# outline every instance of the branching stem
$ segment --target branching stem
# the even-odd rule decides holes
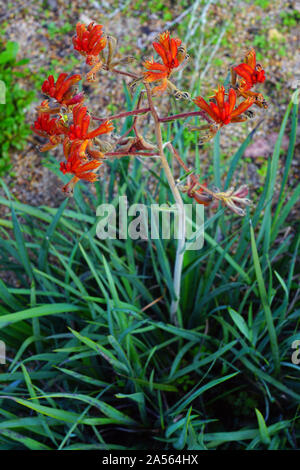
[[[180,292],[185,240],[185,214],[184,205],[179,191],[174,180],[173,176],[164,152],[160,123],[159,117],[153,103],[151,91],[149,84],[145,83],[146,92],[151,114],[154,120],[155,128],[155,132],[158,150],[163,168],[178,209],[178,242],[175,262],[173,279],[174,293],[175,297],[172,301],[170,311],[171,322],[182,326],[182,321],[179,309]]]

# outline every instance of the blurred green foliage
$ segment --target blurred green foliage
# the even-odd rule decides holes
[[[50,39],[54,39],[56,35],[65,34],[73,30],[75,28],[68,22],[66,22],[62,27],[58,27],[55,23],[56,22],[50,22],[47,26],[48,28]]]
[[[10,161],[9,152],[11,148],[22,149],[30,132],[29,126],[25,121],[25,111],[29,104],[34,100],[35,92],[26,90],[20,87],[17,79],[27,76],[21,66],[28,63],[28,59],[23,59],[17,62],[17,56],[19,48],[18,43],[9,41],[6,45],[2,44],[2,51],[0,54],[0,79],[4,84],[6,89],[5,98],[5,103],[0,104],[0,175],[8,170],[10,166]]]
[[[288,27],[296,27],[300,20],[300,12],[297,10],[293,10],[292,12],[288,12],[284,11],[280,13],[280,16],[282,20],[283,25],[287,26]]]

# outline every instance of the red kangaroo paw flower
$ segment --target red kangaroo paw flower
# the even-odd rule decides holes
[[[86,57],[86,63],[89,65],[94,65],[95,63],[100,61],[99,57],[99,53],[105,48],[107,41],[106,37],[103,36],[102,25],[96,25],[92,22],[87,26],[84,24],[77,23],[76,30],[77,35],[73,37],[73,41],[74,49],[78,51],[82,55]]]
[[[235,72],[244,79],[241,84],[241,88],[244,90],[248,90],[252,88],[255,84],[259,83],[263,83],[265,80],[265,72],[261,66],[261,65],[256,63],[256,56],[255,51],[252,47],[247,53],[245,57],[245,62],[240,64],[234,68]]]
[[[66,138],[63,145],[66,162],[60,162],[60,169],[64,174],[69,173],[74,175],[72,179],[68,184],[64,186],[63,191],[68,193],[72,192],[75,185],[80,179],[91,182],[95,182],[98,178],[98,175],[93,171],[99,168],[103,162],[101,159],[89,159],[86,151],[89,145],[89,140],[82,141],[76,140],[71,143],[69,139]]]
[[[142,64],[147,70],[144,74],[144,80],[148,82],[153,82],[168,79],[174,69],[178,68],[184,60],[186,56],[184,47],[183,53],[180,48],[181,44],[181,40],[178,38],[171,38],[169,31],[167,31],[159,35],[159,42],[153,42],[153,46],[163,62],[161,63],[154,61],[153,57]],[[157,88],[160,94],[167,88],[164,84],[158,87]]]
[[[83,93],[73,96],[72,87],[81,80],[81,75],[77,74],[73,75],[67,79],[67,73],[61,73],[55,83],[54,78],[51,74],[46,81],[45,80],[42,86],[42,92],[48,96],[52,98],[56,99],[56,101],[62,105],[69,106],[76,103],[83,101]]]
[[[214,121],[220,125],[221,127],[235,121],[238,117],[248,109],[254,102],[254,98],[248,98],[243,102],[235,109],[234,109],[236,102],[236,92],[231,88],[228,94],[228,99],[229,100],[225,101],[225,90],[224,86],[219,86],[215,93],[213,98],[217,103],[213,102],[208,103],[201,97],[197,97],[193,100],[197,106],[204,110]],[[244,119],[240,117],[239,119]]]

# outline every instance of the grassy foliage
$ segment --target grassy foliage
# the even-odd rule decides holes
[[[291,232],[283,236],[289,215],[299,195],[299,186],[288,200],[286,194],[287,176],[292,162],[297,124],[297,101],[294,97],[287,110],[268,170],[264,190],[244,220],[220,211],[206,223],[204,248],[199,252],[186,251],[180,309],[183,325],[175,326],[169,323],[169,308],[173,295],[171,273],[176,247],[172,240],[100,240],[95,236],[97,223],[96,208],[101,202],[112,202],[117,208],[119,195],[127,195],[129,204],[172,201],[172,196],[155,163],[150,172],[159,185],[149,185],[141,162],[124,160],[111,163],[109,176],[96,186],[95,197],[84,185],[76,188],[72,207],[66,199],[59,208],[32,207],[14,199],[5,186],[6,196],[0,198],[1,207],[8,207],[12,217],[0,217],[0,264],[2,271],[14,275],[15,286],[0,280],[0,317],[1,339],[7,344],[7,365],[2,367],[0,406],[0,449],[7,449],[179,449],[295,449],[300,436],[298,410],[300,398],[299,366],[291,362],[291,343],[298,338],[299,310],[295,301],[298,287],[295,276],[295,264],[300,240]],[[214,174],[227,188],[253,134],[246,141],[224,166],[220,165],[220,148],[217,140],[214,146]],[[278,200],[275,191],[281,143],[286,125],[290,127],[290,143]],[[57,164],[47,159],[49,166],[57,172]],[[184,147],[181,153],[185,159],[190,148]],[[182,128],[176,138],[179,146]]]

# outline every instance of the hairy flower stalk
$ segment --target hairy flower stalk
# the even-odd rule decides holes
[[[172,322],[176,323],[176,313],[178,313],[178,309],[180,297],[180,291],[185,242],[185,213],[183,201],[177,187],[164,152],[162,137],[159,118],[154,106],[153,103],[151,91],[149,85],[145,83],[148,101],[151,112],[155,125],[155,133],[162,165],[164,169],[171,190],[178,207],[178,242],[177,247],[173,281],[175,298],[171,303],[170,314]],[[177,319],[178,324],[181,325],[182,323],[180,316],[178,314]]]

